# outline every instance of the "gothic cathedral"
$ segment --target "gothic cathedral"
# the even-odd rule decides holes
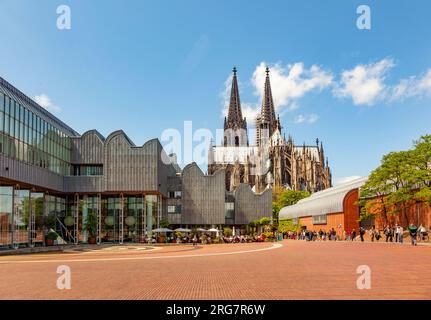
[[[253,147],[249,145],[247,122],[242,116],[238,85],[236,67],[233,72],[230,100],[228,114],[224,121],[224,139],[219,146],[210,145],[208,164],[208,173],[212,174],[219,169],[224,169],[226,173],[226,189],[231,192],[241,183],[248,183],[256,193],[260,193],[266,188],[275,186],[295,190],[304,190],[315,192],[331,187],[331,171],[328,164],[328,160],[324,155],[323,144],[316,139],[316,145],[295,145],[291,136],[286,140],[281,131],[280,118],[276,117],[270,82],[269,70],[267,67],[261,111],[256,120],[256,143]]]

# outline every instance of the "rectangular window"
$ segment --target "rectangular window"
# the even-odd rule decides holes
[[[178,214],[181,213],[181,206],[179,205],[175,205],[177,206],[168,206],[168,213],[174,213]]]
[[[0,92],[0,111],[3,111],[4,113],[5,103],[5,96],[4,94]]]
[[[7,135],[9,132],[9,116],[5,114],[4,125],[4,131]]]
[[[15,122],[14,118],[10,117],[9,130],[9,134],[10,136],[14,136],[15,127],[14,126]]]
[[[325,224],[327,223],[326,214],[322,214],[324,215],[318,215],[312,216],[312,223],[315,225],[321,224]]]
[[[19,115],[19,120],[22,122],[24,122],[24,107],[21,105],[19,105],[20,114]]]
[[[19,119],[20,107],[18,103],[15,101],[14,100],[15,108],[15,117],[18,121]]]
[[[5,96],[5,112],[6,114],[10,114],[10,103],[11,105],[10,101],[11,101],[9,97]]]
[[[235,213],[234,206],[234,202],[226,202],[225,205],[225,219],[234,219]]]

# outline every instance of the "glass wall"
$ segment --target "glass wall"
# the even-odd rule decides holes
[[[144,200],[142,196],[135,197],[125,197],[124,226],[124,242],[143,242],[144,240],[143,236],[145,227],[143,227],[144,220],[143,213],[144,206],[142,201]]]
[[[97,215],[97,232],[100,232],[100,242],[120,243],[127,242],[139,243],[146,242],[148,236],[154,236],[151,231],[158,228],[161,215],[161,206],[160,197],[153,195],[100,196],[96,195],[83,195],[57,196],[21,189],[15,189],[10,186],[0,186],[0,248],[15,248],[31,246],[42,246],[46,244],[45,236],[52,230],[58,233],[57,244],[88,243],[90,236],[85,227],[86,216]]]
[[[157,228],[158,226],[158,197],[155,195],[147,195],[145,196],[146,208],[146,229],[148,236],[152,235],[152,230]]]
[[[70,164],[71,142],[69,137],[63,132],[8,96],[0,92],[0,152],[18,160],[42,167],[54,172],[65,175],[70,173]]]
[[[14,229],[13,241],[16,248],[29,245],[29,234],[30,212],[30,190],[15,190],[15,196],[14,200],[15,204]]]
[[[13,201],[13,188],[6,186],[0,186],[0,248],[9,247],[12,245],[12,223]]]
[[[47,208],[47,217],[45,221],[46,227],[48,231],[51,229],[57,232],[60,237],[68,243],[73,243],[72,234],[66,225],[67,223],[66,216],[67,218],[66,209],[66,198],[50,195],[45,196],[45,201]],[[73,225],[73,219],[72,221],[72,227]]]
[[[46,225],[45,227],[44,210],[44,193],[32,193],[30,194],[31,212],[29,225],[30,229],[30,244],[33,246],[39,246],[45,244],[45,231]]]

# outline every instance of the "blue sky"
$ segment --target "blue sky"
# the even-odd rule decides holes
[[[208,128],[214,132],[223,125],[224,93],[226,84],[234,64],[238,69],[242,101],[247,115],[251,116],[260,103],[259,93],[263,66],[270,65],[276,102],[286,134],[290,133],[298,144],[313,144],[317,136],[322,140],[336,181],[346,177],[366,175],[379,164],[381,156],[389,151],[409,148],[413,140],[431,131],[431,43],[429,35],[431,2],[427,1],[350,1],[346,0],[318,1],[199,1],[195,0],[169,1],[101,1],[70,0],[51,1],[0,0],[0,75],[31,97],[37,97],[57,116],[79,132],[95,128],[106,136],[114,130],[123,129],[138,146],[151,138],[160,137],[164,129],[175,128],[182,130],[184,120],[193,120],[193,129]],[[359,30],[356,26],[356,8],[361,4],[368,4],[371,10],[371,30]],[[57,7],[63,4],[71,6],[71,30],[57,30]]]

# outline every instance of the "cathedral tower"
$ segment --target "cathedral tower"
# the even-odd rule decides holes
[[[234,66],[232,80],[230,101],[229,105],[227,119],[225,116],[224,123],[224,146],[248,146],[247,124],[246,119],[242,117],[242,113],[240,100],[239,93],[237,77],[237,70]]]
[[[266,77],[264,87],[264,93],[262,101],[261,111],[260,115],[256,119],[256,143],[258,147],[263,144],[265,140],[269,139],[277,128],[281,129],[280,126],[279,120],[280,119],[276,118],[274,104],[273,100],[271,87],[269,73],[269,69],[267,66],[266,71]]]

